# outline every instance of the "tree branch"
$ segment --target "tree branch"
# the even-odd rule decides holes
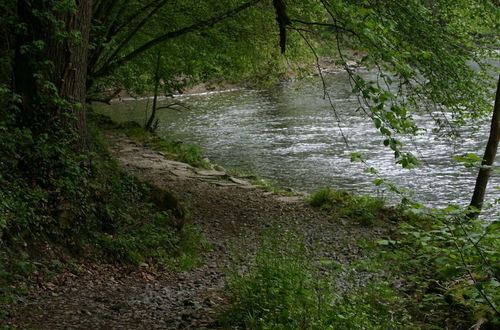
[[[325,23],[313,22],[309,22],[297,19],[292,19],[291,22],[294,23],[299,23],[304,25],[313,26],[319,26],[330,27],[347,32],[354,34],[356,34],[355,31],[348,29],[337,24],[331,23]]]
[[[92,78],[102,77],[110,73],[117,68],[123,65],[134,58],[155,46],[167,40],[207,27],[212,26],[221,21],[234,15],[256,4],[263,0],[251,0],[218,16],[194,24],[190,26],[185,27],[178,30],[169,32],[148,42],[121,58],[104,66],[94,74]]]
[[[160,3],[158,3],[148,15],[142,19],[132,31],[124,38],[120,44],[110,56],[111,59],[116,57],[123,48],[137,33],[147,22],[154,14],[164,6],[165,6],[168,1],[169,0],[165,0]]]

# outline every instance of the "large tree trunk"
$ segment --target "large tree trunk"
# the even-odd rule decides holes
[[[497,86],[496,96],[491,124],[490,134],[483,158],[482,164],[477,177],[475,187],[470,205],[472,210],[469,216],[471,218],[476,218],[483,206],[486,189],[491,173],[491,166],[493,165],[497,152],[500,140],[500,74]]]
[[[26,24],[26,30],[18,36],[14,66],[13,91],[21,97],[19,122],[20,126],[30,128],[35,136],[44,133],[50,133],[59,127],[73,129],[77,133],[79,142],[77,148],[81,151],[86,151],[88,147],[88,136],[86,123],[85,102],[87,71],[87,62],[89,43],[89,35],[91,24],[92,0],[76,0],[76,8],[55,11],[51,0],[18,0],[17,5],[19,20]]]

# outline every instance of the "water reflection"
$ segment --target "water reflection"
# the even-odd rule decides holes
[[[426,133],[412,137],[402,137],[403,143],[422,159],[422,165],[412,170],[405,170],[394,163],[393,153],[382,145],[383,138],[359,109],[356,97],[352,95],[347,74],[336,74],[328,77],[328,85],[340,118],[342,133],[348,138],[351,148],[347,148],[337,122],[336,117],[327,100],[322,99],[323,93],[319,80],[311,80],[279,85],[264,91],[243,90],[202,96],[180,96],[180,100],[188,105],[192,110],[178,112],[169,110],[160,112],[159,134],[200,145],[211,160],[225,167],[253,171],[264,177],[275,179],[282,186],[310,192],[322,186],[341,188],[374,195],[380,193],[371,182],[375,177],[363,172],[366,166],[350,162],[350,152],[360,152],[366,157],[368,166],[372,166],[381,172],[382,176],[391,180],[396,184],[414,190],[417,199],[430,206],[443,206],[450,203],[467,204],[473,188],[476,171],[467,169],[451,160],[453,156],[469,152],[482,154],[487,137],[487,129],[480,131],[474,139],[463,139],[453,144]],[[129,120],[144,121],[144,101],[115,103],[111,108],[100,108],[101,111],[120,121]],[[492,179],[488,194],[490,198],[500,198],[500,192],[490,188],[500,185],[500,178],[496,173]],[[421,116],[416,119],[429,133],[433,129],[430,118]],[[373,74],[366,73],[366,79],[373,78]]]

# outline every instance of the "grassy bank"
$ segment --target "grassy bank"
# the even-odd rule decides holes
[[[252,262],[241,264],[235,263],[228,286],[232,304],[223,317],[223,322],[233,327],[260,329],[465,329],[473,328],[493,329],[500,324],[496,308],[499,304],[498,262],[499,258],[498,223],[484,224],[465,222],[460,213],[431,211],[425,212],[385,206],[381,199],[364,196],[357,196],[324,188],[311,195],[309,203],[330,215],[331,221],[347,223],[355,226],[384,228],[385,234],[377,239],[358,241],[356,248],[360,250],[359,259],[346,263],[340,263],[333,259],[320,257],[319,249],[335,253],[334,247],[311,245],[309,239],[301,234],[274,232],[263,236],[261,248],[256,255],[249,256]],[[370,274],[369,279],[362,284],[351,282],[362,274]],[[246,269],[243,277],[241,269]]]

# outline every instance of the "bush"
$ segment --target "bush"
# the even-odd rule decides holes
[[[335,284],[333,271],[326,276],[313,262],[313,256],[300,239],[290,234],[284,234],[282,238],[275,232],[264,238],[261,247],[249,266],[236,264],[229,277],[228,284],[230,295],[230,308],[223,317],[223,322],[227,325],[252,329],[409,329],[413,328],[406,313],[399,308],[400,300],[386,283],[374,282],[362,288],[350,290],[341,295],[334,292]]]
[[[7,129],[13,122],[0,122],[0,143],[9,147],[0,151],[0,287],[27,276],[26,270],[33,261],[42,262],[46,259],[64,258],[68,255],[92,257],[105,255],[109,261],[136,263],[145,260],[168,263],[184,267],[195,264],[196,254],[202,247],[199,232],[191,227],[180,230],[171,215],[150,202],[152,198],[150,190],[127,173],[122,171],[110,157],[107,148],[95,128],[91,130],[92,152],[84,157],[72,149],[72,136],[51,136],[44,134],[34,137],[24,131]]]
[[[473,323],[480,319],[487,320],[492,324],[499,324],[500,288],[500,243],[498,239],[500,231],[500,221],[484,222],[477,220],[473,221],[460,214],[452,216],[441,214],[430,217],[425,221],[402,222],[391,244],[382,244],[385,248],[381,256],[380,267],[389,268],[405,277],[406,287],[414,289],[416,301],[409,301],[409,305],[413,307],[415,314],[425,315],[427,319],[447,320],[451,324]]]

